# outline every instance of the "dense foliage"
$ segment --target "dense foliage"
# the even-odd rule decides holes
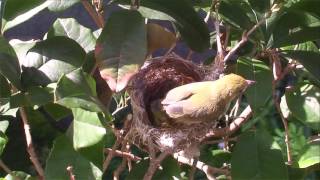
[[[239,107],[239,114],[249,105],[252,111],[240,128],[229,137],[215,139],[202,144],[199,161],[217,170],[216,179],[320,179],[320,172],[320,23],[320,0],[314,0],[140,0],[135,1],[123,0],[115,0],[111,2],[76,0],[0,0],[1,20],[0,52],[0,165],[3,179],[109,179],[113,177],[123,179],[141,179],[148,170],[149,154],[130,143],[131,147],[127,149],[117,149],[117,153],[111,150],[119,138],[118,133],[130,113],[130,98],[126,92],[126,86],[132,75],[136,73],[146,60],[156,56],[165,56],[167,52],[176,54],[185,58],[218,68],[217,62],[222,62],[226,72],[234,72],[257,82],[246,91]],[[93,30],[82,25],[74,18],[57,18],[43,39],[25,41],[14,39],[7,41],[6,32],[31,18],[43,10],[48,9],[53,12],[61,12],[80,3],[98,27]],[[186,179],[191,175],[196,179],[205,179],[211,176],[200,168],[193,175],[191,166],[183,165],[173,158],[168,156],[161,164],[161,169],[156,172],[154,179]]]

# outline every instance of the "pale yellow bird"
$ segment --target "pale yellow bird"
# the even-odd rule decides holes
[[[163,100],[157,101],[151,103],[151,110],[156,120],[157,124],[160,124],[169,118],[166,117],[170,117],[170,122],[176,124],[176,123],[189,124],[187,125],[198,123],[205,121],[215,121],[222,117],[226,112],[232,100],[241,95],[249,85],[250,85],[255,81],[247,80],[240,76],[235,74],[230,74],[225,76],[215,81],[211,81],[197,82],[184,85],[177,87],[173,89],[168,92]],[[159,108],[161,109],[159,112]]]

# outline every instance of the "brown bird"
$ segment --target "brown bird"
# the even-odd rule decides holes
[[[223,116],[227,110],[232,100],[233,100],[244,92],[246,88],[255,81],[247,80],[240,76],[235,74],[229,74],[215,81],[196,82],[180,86],[173,89],[168,92],[163,100],[159,100],[151,103],[151,110],[155,117],[157,124],[161,124],[169,117],[173,123],[180,123],[188,125],[212,120],[213,121],[217,120]]]

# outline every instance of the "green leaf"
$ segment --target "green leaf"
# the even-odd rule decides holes
[[[140,0],[140,6],[138,10],[147,18],[152,19],[157,19],[173,21],[177,27],[182,37],[187,43],[192,50],[197,51],[202,51],[209,48],[210,43],[209,36],[209,30],[204,22],[195,11],[191,5],[190,1],[184,0],[175,1],[173,4],[171,0]],[[130,4],[130,1],[126,0],[120,0],[115,2]],[[142,7],[148,8],[144,10]]]
[[[36,106],[34,105],[40,106],[53,102],[53,89],[48,87],[43,87],[45,88],[34,86],[36,87],[32,87],[28,88],[25,92],[19,92],[15,94],[10,97],[10,108],[14,108],[24,106]]]
[[[304,84],[300,84],[299,86],[295,88],[295,91],[291,92],[286,92],[286,100],[288,107],[293,115],[295,117],[303,123],[311,128],[316,130],[320,130],[320,93],[319,95],[320,89],[312,85]]]
[[[5,176],[5,180],[17,180],[17,176],[19,179],[20,180],[36,180],[36,178],[24,172],[20,171],[13,171],[11,176],[11,174],[7,174],[9,175]]]
[[[259,12],[265,12],[269,10],[270,10],[271,6],[270,8],[271,3],[270,5],[271,1],[269,0],[248,0],[249,3],[251,7],[255,10]]]
[[[41,0],[30,0],[26,1],[16,0],[7,0],[5,5],[5,9],[3,17],[2,29],[2,33],[28,20],[38,13],[46,8],[52,3],[55,2],[49,0],[44,2]]]
[[[39,54],[31,53],[28,56],[28,51],[35,45],[37,41],[36,40],[22,41],[18,39],[13,39],[9,41],[10,45],[12,46],[18,57],[19,61],[20,62],[22,66],[28,67],[33,66],[33,67],[37,67],[41,66],[42,60],[40,55]],[[35,65],[36,64],[38,65]]]
[[[17,58],[9,55],[8,54],[0,53],[0,73],[8,79],[16,88],[21,89],[20,76],[21,75],[19,63]]]
[[[49,30],[48,35],[49,38],[55,36],[65,36],[70,38],[74,40],[81,45],[83,49],[87,52],[88,52],[94,49],[96,43],[96,39],[93,33],[90,29],[83,26],[76,20],[73,18],[58,18],[54,23],[51,29]],[[70,0],[68,0],[69,3]]]
[[[80,69],[78,69],[68,74],[63,76],[58,82],[57,86],[55,90],[55,101],[59,104],[65,106],[69,108],[81,108],[92,111],[100,112],[102,107],[102,106],[97,98],[95,83],[94,79],[89,75],[85,73]]]
[[[106,134],[106,130],[100,120],[99,115],[95,112],[91,112],[78,108],[71,109],[74,117],[73,126],[73,132],[72,136],[73,142],[73,148],[87,158],[98,167],[102,170],[102,166],[104,157],[104,138]]]
[[[255,84],[251,85],[245,92],[246,97],[253,110],[258,111],[259,111],[263,110],[267,102],[270,98],[272,95],[272,74],[268,66],[266,65],[261,61],[255,59],[241,58],[238,60],[237,69],[237,73],[247,79],[256,81]]]
[[[67,167],[73,167],[73,174],[77,177],[83,179],[97,179],[97,180],[101,179],[102,173],[100,169],[91,162],[82,156],[79,152],[75,151],[70,140],[66,137],[62,135],[62,136],[58,137],[54,142],[53,148],[51,152],[47,161],[45,172],[45,179],[53,179],[57,180],[64,179],[69,179],[69,175],[67,171]]]
[[[224,0],[220,2],[219,9],[219,13],[221,16],[223,20],[239,29],[247,30],[253,27],[254,23],[252,22],[251,22],[250,18],[247,14],[249,9],[248,6],[248,4],[243,1],[225,0]]]
[[[97,41],[95,52],[95,56],[99,62],[99,66],[101,75],[107,82],[110,88],[114,91],[118,92],[125,88],[131,76],[135,74],[143,63],[147,52],[146,28],[144,23],[144,19],[137,11],[122,10],[112,13],[109,19]]]
[[[55,1],[49,0],[46,1],[51,1],[54,3],[51,3],[49,7],[47,8],[51,11],[57,12],[59,11],[63,11],[80,2],[80,0],[53,0]]]
[[[300,62],[314,77],[319,79],[320,81],[320,60],[319,62],[320,56],[320,52],[309,51],[305,51],[291,50],[293,51],[288,50],[283,52],[285,54],[282,54],[284,57],[291,58]]]
[[[43,41],[37,42],[35,46],[29,50],[28,54],[32,57],[37,57],[37,53],[43,56],[38,58],[34,61],[32,60],[28,62],[28,67],[23,67],[22,80],[25,86],[40,85],[45,86],[50,83],[55,82],[64,74],[68,73],[82,66],[84,62],[85,56],[85,52],[80,45],[73,40],[66,37],[58,36],[60,37],[53,37]]]
[[[6,145],[8,141],[8,139],[6,135],[5,136],[4,132],[0,131],[0,156],[1,156]]]
[[[287,171],[282,155],[281,151],[272,147],[272,144],[275,143],[270,135],[265,132],[259,130],[254,132],[247,132],[241,135],[238,141],[232,154],[231,165],[232,166],[231,171],[232,179],[236,180],[239,179],[281,179],[283,180],[288,179]]]
[[[320,143],[318,142],[316,143],[314,143],[306,145],[304,149],[301,154],[299,159],[298,162],[300,168],[306,168],[316,164],[320,164]]]
[[[10,89],[11,89],[9,84],[5,77],[0,74],[0,98],[5,98],[9,97],[11,93]]]

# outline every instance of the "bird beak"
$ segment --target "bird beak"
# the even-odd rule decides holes
[[[246,80],[246,81],[248,85],[249,86],[254,84],[255,82],[256,84],[256,81],[250,80]]]

